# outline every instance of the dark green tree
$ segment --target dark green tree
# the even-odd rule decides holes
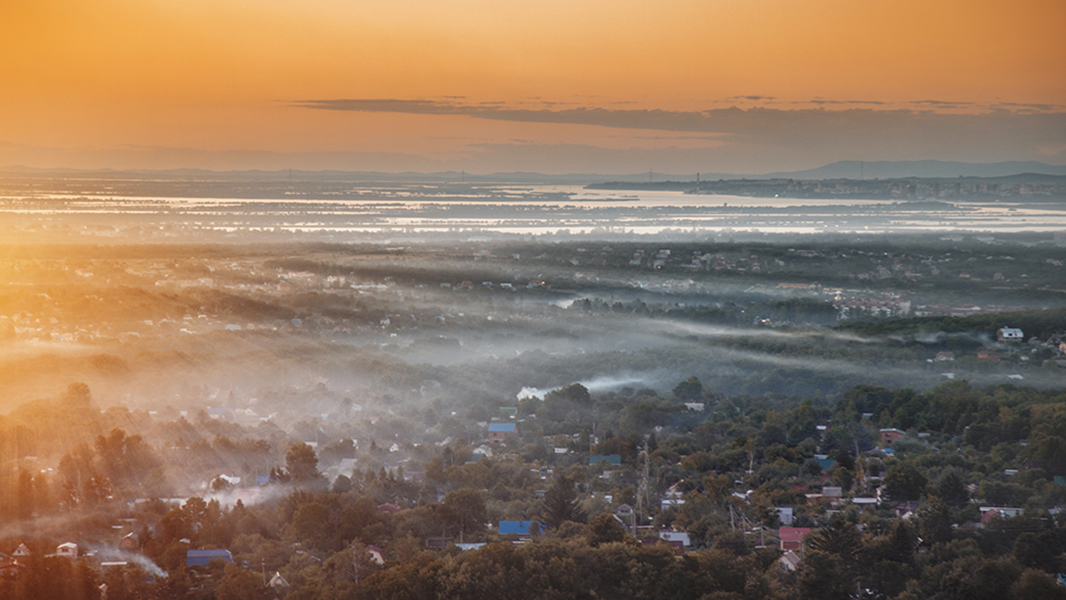
[[[1025,571],[1017,581],[1011,586],[1011,600],[1066,600],[1066,588],[1056,582],[1054,578],[1046,573],[1031,569]]]
[[[585,516],[576,503],[576,493],[574,484],[571,479],[563,475],[557,475],[554,480],[552,486],[546,491],[544,501],[545,510],[544,519],[547,526],[553,529],[559,527],[564,521],[584,522]]]
[[[305,443],[300,443],[292,446],[286,456],[286,469],[293,482],[297,484],[306,484],[317,480],[321,477],[317,468],[318,460],[313,448]]]
[[[805,543],[808,548],[840,556],[846,562],[854,562],[862,548],[862,537],[855,525],[841,518],[834,518],[827,526],[812,532],[805,537]]]
[[[608,543],[625,541],[626,533],[622,525],[611,514],[603,513],[594,518],[586,527],[586,536],[590,545],[595,546]]]
[[[807,599],[830,600],[849,600],[854,592],[854,579],[850,577],[842,560],[838,555],[815,550],[806,552],[799,572],[798,587],[801,598]]]
[[[464,488],[448,493],[438,507],[438,515],[443,522],[459,532],[461,536],[468,532],[480,532],[488,518],[484,499],[482,493],[470,488]]]
[[[1025,566],[1053,573],[1061,572],[1064,566],[1064,562],[1062,558],[1063,546],[1060,537],[1055,530],[1045,530],[1038,533],[1032,532],[1024,532],[1018,535],[1013,546],[1013,553],[1018,562]]]
[[[337,477],[333,483],[332,488],[332,493],[345,493],[350,491],[354,488],[350,478],[342,474]]]
[[[894,465],[889,468],[885,481],[886,490],[890,498],[895,501],[911,501],[918,500],[924,492],[927,484],[927,478],[910,462],[902,462]]]
[[[953,535],[951,513],[949,507],[936,496],[931,496],[925,502],[918,513],[919,529],[920,535],[924,542],[930,544],[949,542]]]
[[[698,377],[692,376],[676,385],[672,391],[675,396],[681,400],[692,401],[696,400],[702,395],[703,389],[703,385]]]
[[[955,468],[948,467],[941,475],[937,481],[936,486],[936,493],[947,505],[956,508],[960,508],[966,505],[969,501],[969,491],[967,490],[965,481]]]

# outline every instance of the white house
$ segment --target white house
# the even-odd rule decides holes
[[[74,559],[78,558],[78,544],[71,542],[66,542],[58,546],[56,550],[56,555],[62,557],[66,557]]]
[[[998,330],[997,335],[997,341],[1002,342],[1014,343],[1024,341],[1024,335],[1021,329],[1004,327]]]
[[[788,550],[778,558],[778,563],[781,568],[787,571],[792,572],[796,571],[799,567],[800,559],[795,553],[790,550]]]

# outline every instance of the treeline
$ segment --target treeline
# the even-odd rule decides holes
[[[585,297],[574,301],[570,306],[570,311],[598,315],[612,314],[621,315],[633,314],[653,318],[677,319],[691,322],[743,327],[789,324],[798,325],[826,325],[835,323],[837,319],[835,308],[831,302],[814,298],[793,298],[771,301],[756,301],[737,298],[733,301],[718,302],[713,304],[673,303],[657,302],[649,304],[641,300],[608,302],[600,298]]]
[[[839,325],[837,329],[853,331],[857,333],[874,336],[944,332],[949,333],[983,333],[993,338],[1001,327],[1021,328],[1027,339],[1034,336],[1043,340],[1053,334],[1066,332],[1066,306],[1051,309],[979,314],[965,317],[935,316],[880,320],[872,322],[850,322]]]

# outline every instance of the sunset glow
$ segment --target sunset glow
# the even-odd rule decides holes
[[[866,145],[833,150],[834,141],[778,131],[768,138],[751,123],[726,132],[743,144],[751,137],[768,159],[744,158],[716,140],[701,146],[685,140],[693,132],[674,130],[669,145],[617,122],[607,127],[573,122],[554,125],[504,117],[309,110],[304,102],[342,99],[429,101],[469,106],[546,111],[581,109],[697,112],[731,107],[785,111],[785,120],[805,121],[810,110],[853,110],[858,121],[873,123],[879,111],[985,114],[1001,119],[1025,114],[1023,129],[1045,132],[1039,136],[1016,131],[1006,143],[988,139],[966,148],[911,148],[909,158],[1064,161],[1066,39],[1060,33],[1066,7],[1061,1],[995,2],[691,1],[654,5],[642,2],[549,2],[522,4],[481,1],[378,3],[349,2],[45,1],[15,0],[0,8],[0,164],[37,164],[41,166],[204,166],[205,152],[238,151],[242,157],[218,168],[257,166],[253,152],[279,153],[309,169],[316,161],[293,153],[319,153],[325,168],[340,160],[354,169],[504,167],[484,158],[483,144],[518,146],[581,145],[593,158],[599,149],[675,147],[689,150],[678,170],[725,168],[766,170],[848,158],[899,159],[905,151],[879,139],[886,125],[871,124]],[[186,149],[184,159],[147,156],[147,150]],[[322,153],[366,153],[363,158],[327,160]],[[959,126],[938,120],[931,126],[942,134]],[[793,156],[793,147],[814,147],[808,158]],[[648,158],[665,170],[670,161]]]

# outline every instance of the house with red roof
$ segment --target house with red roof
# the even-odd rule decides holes
[[[803,546],[803,538],[812,530],[809,528],[782,527],[779,529],[780,547],[781,550],[802,550]]]

